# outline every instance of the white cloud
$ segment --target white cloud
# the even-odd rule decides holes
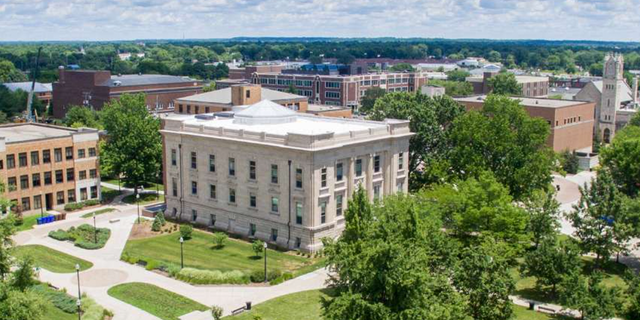
[[[188,38],[201,38],[247,36],[316,36],[339,37],[374,37],[378,36],[521,39],[583,39],[640,41],[637,31],[640,20],[640,0],[43,0],[39,1],[17,0],[0,0],[0,40],[107,40],[149,38],[182,38],[183,33]]]

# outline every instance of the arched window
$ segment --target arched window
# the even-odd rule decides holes
[[[605,128],[603,134],[603,139],[604,143],[610,143],[610,135],[611,133],[609,128]]]
[[[172,211],[172,215],[174,218],[177,214],[177,208],[173,208]]]

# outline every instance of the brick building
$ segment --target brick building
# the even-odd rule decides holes
[[[521,96],[526,97],[546,97],[549,93],[549,77],[527,76],[515,76],[518,83],[522,88]],[[484,72],[482,77],[478,76],[469,77],[465,80],[472,85],[475,95],[489,94],[492,90],[489,81],[490,78],[498,74],[498,72]]]
[[[74,105],[91,107],[97,110],[101,109],[103,105],[113,99],[117,99],[125,93],[135,94],[142,93],[146,94],[147,107],[150,111],[165,112],[174,110],[173,102],[175,99],[200,93],[203,86],[202,82],[186,77],[163,75],[113,75],[108,71],[82,70],[65,70],[62,66],[59,70],[59,80],[53,83],[53,117],[58,118],[64,118],[68,109]]]
[[[544,118],[549,124],[551,129],[551,133],[546,144],[557,152],[568,150],[570,151],[591,152],[592,148],[594,119],[595,103],[591,102],[566,100],[561,100],[538,98],[529,98],[513,97],[514,100],[519,100],[521,105],[523,106],[530,116]],[[465,106],[467,110],[473,109],[478,110],[482,109],[486,96],[474,96],[472,97],[458,98],[454,99]]]
[[[76,129],[40,124],[23,124],[0,125],[0,179],[6,187],[4,196],[12,202],[13,211],[28,213],[39,213],[43,211],[62,208],[65,204],[93,199],[101,199],[98,151],[98,131],[93,129]]]

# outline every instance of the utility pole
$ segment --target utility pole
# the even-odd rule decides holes
[[[32,82],[31,89],[28,96],[27,107],[27,113],[26,118],[27,122],[31,123],[34,122],[34,118],[32,108],[33,96],[35,88],[35,84],[37,77],[39,69],[39,59],[41,54],[42,48],[43,47],[39,47],[38,50],[36,59],[35,64],[35,69]]]

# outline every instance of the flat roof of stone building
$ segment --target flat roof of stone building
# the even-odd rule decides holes
[[[232,104],[232,96],[231,87],[221,89],[189,96],[177,99],[177,101],[199,103],[210,103],[230,105]],[[306,97],[285,92],[263,88],[261,88],[261,98],[264,100],[278,101],[287,100],[306,100]]]
[[[6,143],[15,143],[36,140],[49,139],[70,136],[78,131],[74,129],[66,128],[41,124],[9,124],[9,125],[0,125],[0,138],[4,138]]]
[[[510,97],[511,99],[516,100],[521,100],[520,104],[524,106],[531,107],[558,108],[568,107],[573,106],[582,105],[590,102],[585,101],[571,100],[552,99],[546,98],[538,98],[516,97]],[[467,97],[455,98],[453,99],[459,102],[480,103],[484,103],[487,97],[486,95],[481,95],[477,96],[473,96]]]

